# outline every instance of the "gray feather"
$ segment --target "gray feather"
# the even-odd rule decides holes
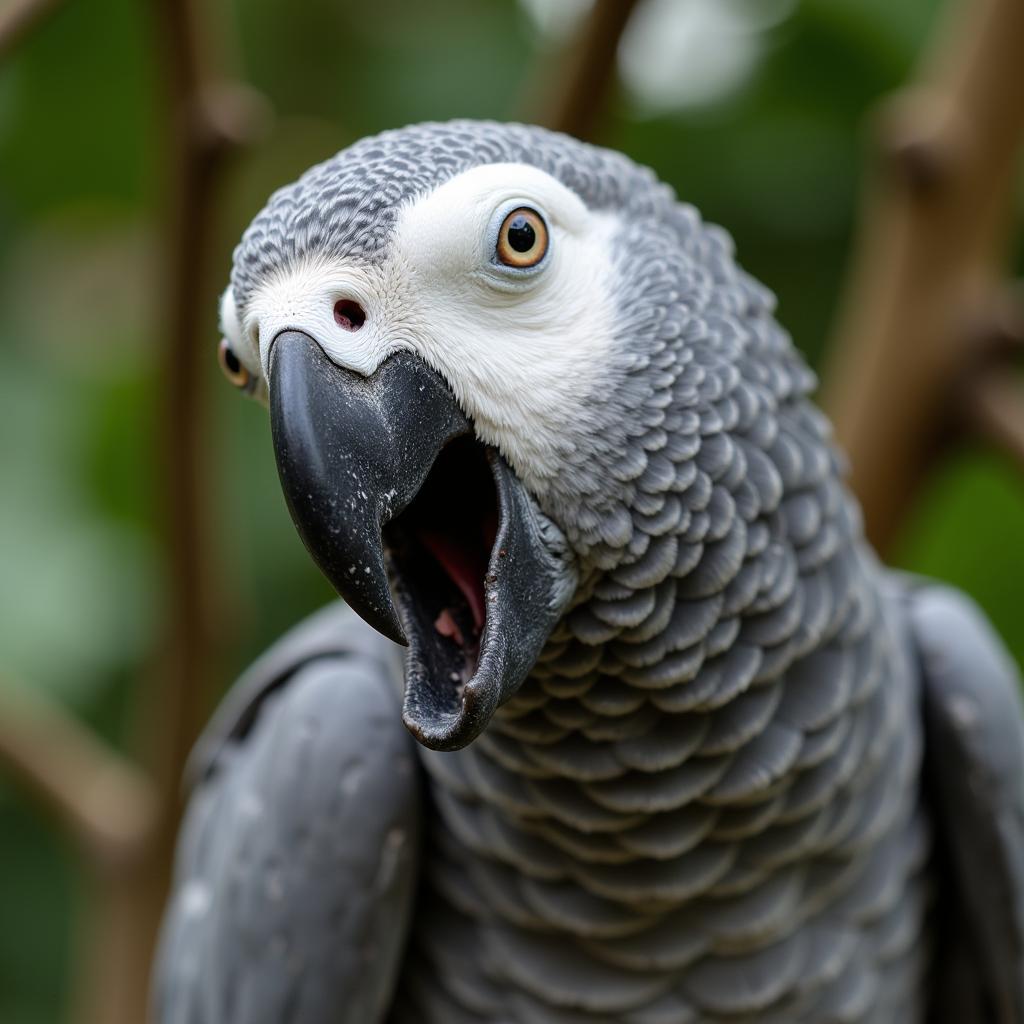
[[[170,1024],[254,1024],[292,1019],[310,1023],[376,1020],[393,999],[404,936],[410,919],[418,856],[418,772],[410,740],[398,726],[396,695],[378,660],[354,653],[316,656],[287,670],[281,660],[282,681],[264,693],[243,737],[224,740],[194,795],[180,848],[176,892],[164,930],[156,995],[156,1016]],[[336,608],[329,615],[344,633]]]
[[[967,941],[978,965],[976,977],[996,1022],[1024,1021],[1024,737],[1019,676],[991,629],[971,601],[950,590],[935,587],[919,589],[913,596],[912,612],[924,675],[930,769],[937,820],[950,850],[950,862],[961,907],[949,920],[966,922],[966,934],[953,941]]]
[[[565,536],[579,564],[579,590],[525,683],[472,746],[452,754],[419,752],[432,798],[422,892],[388,1020],[393,1024],[774,1024],[920,1024],[928,1010],[928,906],[936,898],[984,954],[980,965],[952,944],[944,1004],[973,1024],[988,997],[1006,1023],[1024,1024],[1024,748],[1014,676],[978,617],[948,596],[917,595],[885,573],[865,544],[827,423],[808,401],[815,379],[773,317],[773,297],[735,265],[730,239],[627,158],[538,129],[485,123],[419,126],[361,141],[274,195],[237,248],[232,281],[240,316],[258,284],[301,257],[329,254],[369,266],[385,261],[401,207],[475,165],[518,160],[547,171],[615,224],[611,252],[619,334],[607,355],[604,378],[579,411],[579,431],[560,440],[565,465],[534,499]],[[368,901],[357,870],[290,869],[280,843],[313,827],[345,838],[356,861],[385,842],[391,816],[409,813],[380,762],[374,803],[335,808],[318,782],[345,763],[336,748],[323,746],[324,768],[300,778],[292,761],[302,746],[286,728],[275,755],[273,722],[290,723],[326,673],[350,673],[366,654],[294,670],[334,646],[312,634],[276,668],[272,664],[232,700],[195,760],[196,791],[181,849],[181,888],[168,921],[160,991],[167,1024],[232,1021],[224,1015],[171,1017],[167,1008],[220,996],[250,961],[258,971],[246,992],[281,1016],[290,959],[308,916],[320,959],[300,975],[320,995],[352,978],[357,955],[329,931],[339,920],[404,921],[392,900]],[[247,939],[244,959],[219,942],[225,931],[187,919],[188,882],[237,861],[237,832],[263,859],[240,867],[248,890],[217,886],[223,919]],[[388,990],[395,966],[389,954],[360,976],[354,1019],[379,1024],[364,1000]],[[232,828],[248,786],[277,801],[280,815]],[[345,720],[323,720],[343,745],[367,711],[349,708]],[[926,796],[921,766],[926,714],[931,772]],[[369,759],[396,748],[394,736],[379,727],[381,739]],[[379,659],[364,671],[383,680],[391,670]],[[343,897],[351,901],[339,919],[323,915]],[[267,940],[288,927],[292,938],[280,948]],[[289,913],[270,897],[285,883]]]

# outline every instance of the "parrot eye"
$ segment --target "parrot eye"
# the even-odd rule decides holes
[[[528,268],[536,266],[545,257],[548,247],[548,231],[544,220],[537,211],[528,207],[522,207],[512,211],[506,216],[499,229],[496,248],[496,256],[500,263],[515,268]]]
[[[242,364],[226,339],[221,339],[218,350],[218,361],[224,374],[232,385],[242,390],[251,391],[255,384],[255,380],[246,367]]]

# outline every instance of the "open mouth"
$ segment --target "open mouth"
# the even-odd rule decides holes
[[[573,593],[575,576],[562,548],[551,548],[551,522],[544,520],[520,479],[497,450],[479,442],[446,381],[413,354],[399,351],[367,377],[332,363],[313,338],[297,330],[278,334],[271,351],[271,425],[280,480],[293,522],[315,562],[354,611],[380,633],[398,643],[407,643],[403,721],[420,742],[435,749],[456,750],[475,739],[498,707],[520,687]]]
[[[487,616],[487,585],[499,522],[499,501],[492,465],[496,454],[470,435],[462,435],[444,446],[417,495],[405,510],[383,528],[389,575],[406,631],[415,656],[422,659],[435,701],[452,711],[461,703],[465,686],[476,673]]]

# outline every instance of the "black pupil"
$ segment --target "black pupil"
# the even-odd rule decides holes
[[[525,253],[532,249],[536,240],[536,233],[534,228],[527,217],[521,214],[514,217],[509,225],[507,235],[509,246],[518,253]]]
[[[241,370],[241,365],[238,358],[230,347],[226,347],[224,353],[225,364],[229,372],[233,375],[239,374]]]

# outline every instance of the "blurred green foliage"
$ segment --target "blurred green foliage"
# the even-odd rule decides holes
[[[127,734],[131,690],[159,633],[165,567],[160,559],[153,454],[161,387],[155,344],[165,304],[157,237],[165,176],[161,133],[161,41],[144,5],[125,0],[71,0],[0,69],[0,608],[0,674],[49,689],[117,743]],[[215,297],[226,278],[232,244],[270,190],[362,134],[422,119],[522,116],[553,76],[556,50],[514,0],[440,0],[436,3],[240,0],[209,5],[209,16],[236,19],[240,39],[238,70],[268,97],[276,115],[270,136],[236,165],[218,213],[217,279],[209,282],[209,456],[216,580],[225,611],[225,681],[279,632],[330,596],[293,534],[276,482],[265,414],[217,380]],[[614,97],[601,140],[656,168],[681,194],[734,234],[742,262],[779,294],[781,318],[813,361],[821,355],[846,261],[861,171],[864,114],[907,75],[937,12],[937,0],[806,0],[758,38],[759,57],[740,87],[712,103],[648,117],[625,92]],[[0,794],[0,1020],[7,1024],[57,1021],[69,988],[76,913],[82,901],[71,857],[28,802],[8,786]],[[901,563],[962,584],[988,609],[1019,659],[1024,658],[1024,541],[1024,484],[1013,468],[995,456],[965,451],[936,478],[900,549]]]

